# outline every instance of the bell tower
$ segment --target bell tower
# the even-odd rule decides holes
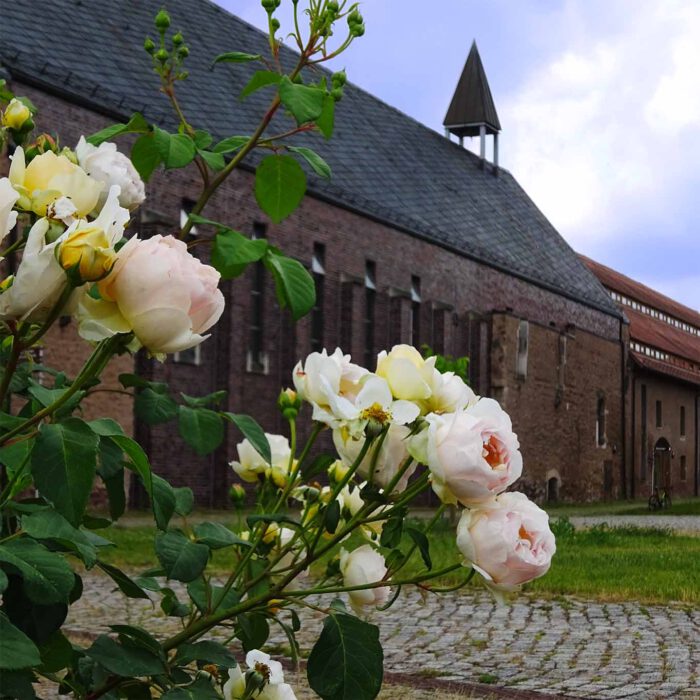
[[[493,163],[496,171],[498,167],[498,139],[501,127],[489,85],[477,47],[474,41],[443,123],[447,138],[452,134],[457,135],[461,146],[465,136],[471,137],[480,136],[480,156],[483,168],[486,160],[486,135],[493,136]]]

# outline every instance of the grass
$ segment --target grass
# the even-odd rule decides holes
[[[690,604],[700,604],[700,537],[676,534],[659,529],[593,527],[587,530],[574,530],[567,520],[553,524],[557,538],[557,553],[547,575],[527,586],[526,590],[543,597],[571,595],[609,601],[636,600],[646,603],[662,603],[673,601]],[[103,558],[108,562],[132,571],[141,571],[158,565],[152,550],[152,543],[155,532],[152,527],[139,526],[129,527],[114,526],[99,533],[119,545],[114,549],[106,551]],[[432,534],[430,551],[435,568],[441,568],[459,560],[453,531],[445,520]],[[215,551],[211,570],[222,575],[231,568],[230,549]],[[417,554],[401,572],[403,577],[424,569]],[[455,583],[465,576],[459,571],[443,583]],[[352,540],[344,545],[351,548],[355,544]],[[476,576],[474,585],[480,585]],[[323,570],[321,564],[315,571]]]
[[[650,511],[646,501],[623,501],[603,502],[587,504],[560,504],[543,506],[552,517],[590,516],[609,515],[700,515],[700,499],[694,498],[692,499],[681,499],[674,501],[672,506],[669,510]]]

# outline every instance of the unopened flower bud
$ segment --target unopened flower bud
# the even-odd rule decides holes
[[[77,229],[67,237],[58,250],[58,260],[63,269],[67,271],[77,271],[80,282],[98,281],[107,276],[116,262],[116,255],[104,230],[96,226],[87,226]]]
[[[0,282],[0,293],[6,291],[11,287],[14,280],[14,275],[10,275]]]
[[[172,41],[175,46],[179,46],[183,44],[184,42],[184,38],[181,32],[177,32],[172,38]]]
[[[330,94],[332,99],[336,102],[338,102],[342,99],[343,95],[343,91],[342,88],[338,87],[331,90]]]
[[[327,5],[327,10],[336,14],[339,12],[339,4],[333,0],[331,0]]]
[[[273,32],[277,31],[280,27],[281,26],[279,20],[275,18],[274,17],[271,21],[271,27]]]
[[[145,41],[144,42],[144,48],[148,53],[152,55],[155,51],[155,44],[153,40],[149,37],[146,37]]]
[[[264,9],[269,13],[273,12],[276,8],[275,0],[261,0],[261,4]]]
[[[186,58],[189,54],[189,50],[187,46],[182,45],[177,49],[177,53],[180,58]]]
[[[244,488],[241,484],[234,484],[230,487],[229,494],[229,498],[236,508],[240,508],[245,502],[246,498],[246,492]]]
[[[15,131],[29,131],[33,126],[32,113],[28,106],[18,99],[14,97],[8,105],[2,115],[2,125]]]
[[[343,480],[347,475],[350,468],[341,460],[337,460],[332,463],[328,470],[329,477],[337,483]]]
[[[353,37],[358,38],[364,35],[365,31],[365,27],[364,24],[354,25],[350,31]]]
[[[166,30],[170,26],[171,22],[170,17],[168,13],[165,9],[161,9],[155,16],[154,23],[156,28],[162,31]]]
[[[168,60],[169,56],[169,52],[165,49],[160,49],[155,53],[155,57],[160,63],[164,63]]]
[[[346,71],[342,70],[335,73],[331,76],[331,83],[334,88],[342,87],[346,84],[347,80],[347,76]]]
[[[280,392],[278,399],[278,406],[286,420],[293,420],[297,415],[301,407],[301,400],[298,395],[297,392],[290,388],[288,388]]]
[[[270,544],[275,541],[279,534],[280,530],[279,526],[275,523],[269,523],[266,527],[263,537],[263,542],[266,544]]]

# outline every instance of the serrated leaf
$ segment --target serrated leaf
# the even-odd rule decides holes
[[[194,495],[192,490],[188,487],[173,488],[173,490],[175,497],[175,512],[182,516],[187,516],[192,512],[194,505]]]
[[[22,517],[22,528],[28,535],[37,540],[52,540],[65,547],[78,552],[86,566],[90,568],[95,564],[97,557],[97,550],[86,534],[74,527],[62,516],[54,510],[44,510]]]
[[[75,526],[80,524],[90,495],[97,466],[98,437],[84,421],[76,418],[70,418],[61,423],[42,425],[31,454],[31,470],[37,487],[44,498],[53,504],[56,510]]]
[[[134,409],[136,417],[150,425],[155,425],[167,422],[173,419],[177,416],[177,403],[166,393],[157,393],[152,388],[148,387],[139,392],[136,396],[134,404]]]
[[[281,75],[272,71],[263,70],[255,72],[240,94],[241,101],[254,92],[268,85],[279,84],[282,79]]]
[[[314,121],[322,114],[326,93],[325,89],[317,87],[304,85],[292,82],[286,74],[281,80],[279,86],[279,96],[282,103],[293,115],[298,124],[308,123]]]
[[[73,648],[69,640],[57,629],[51,636],[47,642],[41,645],[40,649],[41,659],[41,668],[42,672],[55,673],[70,665],[74,654]]]
[[[207,564],[209,556],[209,548],[204,544],[192,542],[183,533],[174,530],[156,534],[155,550],[159,560],[169,578],[185,582],[193,581],[201,574]]]
[[[407,527],[406,531],[418,548],[424,563],[428,570],[432,570],[432,563],[429,550],[429,541],[426,534],[414,527]]]
[[[313,307],[316,301],[316,293],[313,279],[301,263],[285,256],[269,252],[264,261],[267,268],[272,272],[275,283],[276,292],[280,305],[284,308],[289,308],[295,321],[298,320],[308,313]]]
[[[38,648],[27,636],[12,624],[4,613],[0,612],[0,669],[9,670],[16,670],[41,665],[41,658]]]
[[[178,432],[185,442],[193,448],[196,453],[203,456],[208,454],[215,450],[222,442],[224,435],[223,420],[219,414],[209,409],[200,408],[194,409],[187,406],[178,406]]]
[[[261,56],[258,54],[252,54],[235,51],[220,54],[214,59],[213,64],[224,63],[222,62],[231,63],[242,63],[260,60]]]
[[[233,588],[229,589],[221,602],[220,600],[223,593],[224,587],[205,583],[200,577],[187,585],[187,591],[192,601],[200,612],[207,612],[211,609],[211,605],[219,601],[219,609],[230,609],[237,605],[240,599],[238,592]]]
[[[238,150],[249,141],[249,137],[245,136],[230,136],[217,143],[211,150],[215,153],[225,154]]]
[[[237,426],[243,435],[268,464],[271,464],[271,449],[267,438],[264,431],[261,427],[252,417],[241,414],[235,414],[225,411],[222,415]]]
[[[131,149],[130,158],[137,171],[144,182],[148,182],[156,169],[162,161],[162,157],[154,139],[153,134],[149,133],[141,136],[135,141]]]
[[[212,252],[211,263],[221,274],[223,279],[231,279],[240,275],[249,263],[261,260],[267,251],[270,244],[264,239],[250,239],[238,232],[230,229],[218,231],[215,239]]]
[[[275,223],[279,223],[288,216],[298,207],[304,196],[307,184],[305,173],[299,164],[293,157],[284,155],[270,155],[263,159],[257,168],[255,178],[255,196],[260,207]]]
[[[288,150],[301,155],[317,174],[322,177],[331,180],[331,168],[325,160],[313,150],[305,147],[287,146]]]
[[[209,147],[213,141],[212,135],[208,132],[204,130],[196,130],[194,134],[194,142],[197,149],[205,149]]]
[[[327,615],[320,637],[313,648],[307,664],[307,675],[310,687],[324,700],[374,700],[380,691],[383,677],[383,652],[379,639],[379,631],[377,627],[348,614],[338,613]]]
[[[97,566],[112,578],[122,592],[128,597],[132,598],[149,600],[149,596],[138,584],[122,571],[116,567],[101,561],[97,561]]]
[[[226,162],[223,154],[201,149],[197,150],[198,155],[202,158],[211,169],[217,172],[222,170],[226,167]]]
[[[196,154],[196,150],[195,143],[189,135],[185,134],[171,134],[157,127],[154,127],[153,137],[155,146],[166,168],[169,169],[181,168],[189,164],[194,158]]]
[[[203,522],[194,525],[194,533],[197,540],[212,549],[218,549],[227,547],[233,545],[239,545],[250,546],[249,542],[243,540],[237,536],[230,530],[220,523],[210,522]]]
[[[140,113],[134,113],[127,123],[120,123],[109,126],[97,132],[86,138],[87,142],[95,146],[99,146],[103,142],[114,138],[122,134],[129,133],[143,133],[148,131],[150,127],[148,123]]]
[[[237,636],[241,643],[245,652],[263,647],[270,635],[269,624],[265,616],[259,613],[240,614],[236,619],[237,623]]]
[[[335,101],[330,95],[326,95],[322,111],[320,115],[316,120],[316,125],[326,140],[328,140],[332,137],[334,129],[335,109]]]
[[[191,644],[183,644],[178,648],[175,663],[183,665],[196,661],[215,664],[227,668],[232,668],[237,665],[237,661],[235,657],[226,647],[219,643],[212,641],[202,641]]]
[[[163,674],[165,669],[162,661],[157,655],[144,648],[125,644],[120,644],[106,635],[100,635],[95,641],[90,648],[85,651],[87,655],[110,672],[123,677],[136,677]]]

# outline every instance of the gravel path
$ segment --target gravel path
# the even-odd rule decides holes
[[[643,606],[637,603],[609,604],[571,600],[544,601],[522,596],[510,605],[497,605],[488,593],[480,592],[424,597],[409,591],[389,612],[373,614],[372,620],[380,626],[387,671],[462,682],[491,682],[498,686],[585,698],[632,698],[642,700],[661,698],[700,698],[700,610],[679,606]],[[179,622],[162,616],[159,608],[146,602],[130,600],[113,591],[113,583],[104,577],[91,574],[84,597],[72,607],[67,626],[76,632],[99,633],[116,619],[145,627],[162,636],[177,630]],[[302,613],[303,626],[299,637],[303,649],[309,650],[319,631],[320,615],[310,609]],[[269,642],[269,650],[283,651],[287,638],[276,634]]]
[[[612,527],[619,527],[630,526],[644,528],[667,528],[679,532],[700,533],[700,516],[694,515],[611,515],[589,516],[574,516],[569,519],[575,527],[590,527],[604,523]]]

